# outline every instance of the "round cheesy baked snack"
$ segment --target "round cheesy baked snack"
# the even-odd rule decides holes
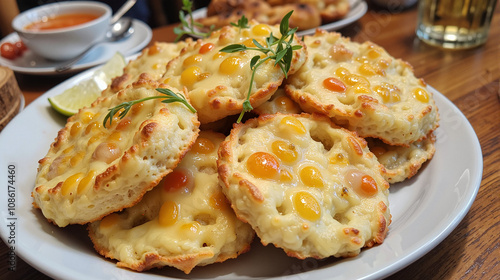
[[[386,144],[379,140],[374,138],[366,138],[370,151],[375,154],[378,160],[385,168],[386,172],[383,174],[386,180],[390,183],[395,183],[403,181],[412,177],[416,174],[422,166],[423,163],[432,158],[435,152],[435,137],[432,132],[425,140],[414,142],[407,147],[401,146],[393,146]]]
[[[378,138],[391,145],[400,145],[407,146],[411,143],[423,139],[438,126],[438,111],[431,92],[427,90],[426,85],[422,80],[416,78],[410,65],[402,60],[394,59],[382,48],[372,43],[368,42],[361,44],[353,42],[337,33],[331,33],[318,29],[315,35],[304,38],[308,51],[308,60],[299,70],[287,80],[286,91],[301,107],[305,112],[320,112],[333,118],[335,122],[357,132],[360,136]]]
[[[249,90],[252,73],[250,66],[251,59],[255,56],[259,56],[263,53],[255,50],[248,50],[235,53],[219,52],[223,48],[232,44],[243,44],[249,47],[255,47],[252,40],[256,40],[262,45],[266,45],[265,40],[272,33],[276,37],[280,37],[279,26],[271,26],[251,21],[248,28],[240,29],[234,26],[227,26],[212,33],[209,38],[201,40],[184,48],[181,55],[168,63],[166,72],[161,81],[179,89],[186,87],[193,106],[197,111],[199,119],[202,124],[212,122],[241,112]],[[268,100],[281,84],[284,78],[284,74],[279,66],[274,66],[275,61],[271,58],[259,66],[255,74],[251,95],[249,100],[252,106],[256,107]],[[293,73],[306,61],[306,52],[305,48],[293,51],[289,73]],[[295,36],[292,45],[298,45],[303,43]]]
[[[98,252],[104,256],[119,260],[117,266],[142,271],[155,267],[172,266],[188,273],[196,266],[200,266],[235,258],[240,254],[247,251],[255,233],[249,225],[238,220],[229,205],[219,185],[216,162],[218,146],[226,136],[215,132],[202,131],[194,146],[186,155],[175,170],[164,178],[159,185],[145,195],[138,204],[119,213],[114,213],[89,225],[89,234]]]
[[[388,184],[381,175],[383,168],[369,150],[365,141],[353,132],[337,127],[325,116],[304,114],[298,115],[286,115],[282,114],[266,115],[248,121],[244,124],[237,124],[220,147],[218,165],[220,179],[224,184],[223,189],[238,217],[252,226],[264,245],[271,243],[283,249],[288,255],[302,259],[307,257],[324,258],[331,256],[342,257],[357,255],[362,247],[370,247],[378,243],[382,243],[386,235],[391,219],[388,207]]]
[[[292,100],[286,95],[284,87],[280,87],[273,95],[270,99],[258,107],[253,109],[252,112],[258,115],[271,114],[279,113],[290,114],[297,114],[302,112],[302,111],[298,104]]]
[[[127,86],[140,79],[157,80],[162,77],[166,70],[166,66],[169,61],[177,56],[180,52],[188,43],[193,41],[189,38],[184,41],[180,41],[176,43],[172,43],[156,42],[148,48],[145,48],[142,52],[136,59],[132,60],[124,67],[122,75],[112,79],[111,85],[102,92],[101,96],[111,96]]]
[[[59,131],[46,156],[39,163],[36,185],[32,193],[35,207],[39,207],[48,220],[62,227],[68,224],[84,224],[101,218],[106,215],[137,203],[146,192],[152,188],[168,173],[175,167],[194,142],[199,132],[199,123],[196,116],[184,105],[178,102],[166,104],[158,100],[150,100],[134,105],[123,119],[119,119],[118,114],[113,117],[113,121],[104,128],[103,121],[109,109],[122,103],[160,94],[154,89],[167,86],[150,80],[140,80],[132,85],[112,96],[98,99],[88,108],[81,109],[78,113],[69,118],[64,128]]]

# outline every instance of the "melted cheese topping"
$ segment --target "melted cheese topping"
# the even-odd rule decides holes
[[[106,255],[119,260],[119,265],[138,270],[167,265],[177,267],[188,274],[195,265],[204,265],[235,257],[247,249],[254,233],[249,226],[238,220],[229,205],[219,186],[216,162],[219,143],[224,139],[224,135],[211,132],[202,132],[193,147],[174,171],[168,175],[150,192],[145,195],[141,202],[119,214],[112,214],[99,222],[95,222],[89,227],[91,237],[97,247],[104,248]],[[148,263],[146,256],[159,255],[158,263]],[[194,255],[194,260],[186,257]]]
[[[69,119],[64,128],[59,132],[46,157],[40,160],[35,188],[33,194],[36,205],[40,207],[45,217],[62,227],[70,223],[84,223],[98,218],[105,214],[121,209],[139,199],[146,190],[152,188],[151,183],[161,178],[170,169],[176,165],[180,157],[190,145],[197,135],[199,124],[196,119],[196,115],[192,113],[183,105],[179,103],[164,104],[156,100],[136,104],[121,121],[117,114],[112,119],[112,124],[107,123],[107,127],[103,127],[103,120],[109,109],[123,102],[156,95],[155,88],[162,86],[158,83],[144,81],[110,97],[97,99],[90,108],[85,108]]]
[[[407,63],[393,58],[382,48],[372,43],[368,42],[361,44],[353,42],[337,33],[330,33],[323,31],[319,31],[313,36],[306,36],[304,40],[308,48],[308,60],[300,70],[290,78],[286,88],[293,98],[302,106],[305,111],[326,113],[342,124],[346,124],[350,130],[354,130],[364,137],[376,137],[394,145],[407,145],[415,141],[425,138],[428,133],[437,127],[438,113],[430,91],[428,91],[424,82],[414,76],[411,66]]]
[[[188,46],[179,57],[169,63],[165,74],[161,81],[179,89],[186,87],[193,106],[197,109],[201,123],[212,122],[240,112],[250,86],[251,75],[250,62],[253,57],[257,55],[262,56],[262,52],[250,50],[234,53],[228,53],[220,52],[221,49],[231,44],[243,44],[254,48],[253,39],[265,46],[265,39],[271,32],[275,36],[281,35],[277,26],[257,25],[254,21],[249,28],[240,30],[235,27],[227,27],[215,32],[208,38],[197,42]],[[253,106],[257,107],[271,97],[283,80],[284,75],[279,66],[274,66],[274,61],[270,60],[259,66],[255,74],[250,100]],[[295,50],[290,73],[292,73],[305,62],[305,49]]]
[[[387,208],[388,184],[381,175],[383,168],[368,150],[363,139],[346,130],[334,127],[327,119],[317,116],[276,114],[253,119],[233,130],[221,149],[219,167],[221,177],[226,186],[224,190],[239,216],[247,220],[254,228],[264,244],[271,243],[282,248],[290,255],[302,258],[308,257],[349,256],[359,253],[360,248],[382,242],[390,222],[390,214]]]

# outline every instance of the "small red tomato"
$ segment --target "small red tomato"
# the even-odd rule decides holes
[[[17,55],[16,48],[13,43],[8,42],[4,42],[0,47],[1,56],[6,58],[9,59],[15,59]]]
[[[24,45],[23,41],[18,41],[14,43],[15,47],[18,47],[16,48],[20,51],[21,55],[25,50],[26,52],[27,48],[25,44]]]

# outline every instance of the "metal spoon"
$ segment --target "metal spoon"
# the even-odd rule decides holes
[[[108,42],[112,42],[120,40],[127,37],[131,36],[134,31],[132,24],[133,20],[131,19],[133,18],[125,17],[120,19],[115,23],[111,25],[104,39],[104,40],[96,42],[79,55],[76,57],[56,67],[55,71],[59,73],[69,70],[73,65],[81,59],[95,46],[102,43]]]

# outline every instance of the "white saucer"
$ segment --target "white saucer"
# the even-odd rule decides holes
[[[103,43],[96,46],[84,57],[69,70],[62,74],[66,74],[83,70],[107,62],[117,51],[126,56],[133,54],[141,50],[149,43],[152,37],[152,31],[150,27],[141,21],[135,19],[133,22],[134,32],[131,37],[115,42]],[[55,68],[62,62],[51,61],[38,56],[29,50],[26,50],[21,57],[11,60],[0,57],[0,64],[9,68],[18,73],[41,75],[59,75],[62,73],[56,73]],[[9,42],[15,42],[20,40],[17,33],[12,33],[4,38],[0,43]]]

